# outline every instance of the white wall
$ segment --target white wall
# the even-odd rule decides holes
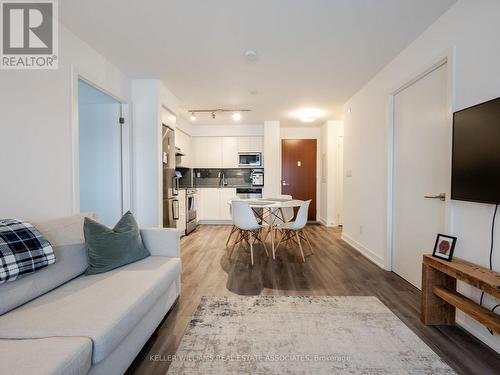
[[[321,149],[318,161],[320,173],[318,177],[320,188],[319,219],[323,225],[330,226],[334,226],[339,225],[338,221],[339,207],[338,201],[339,199],[338,194],[341,194],[342,189],[339,188],[338,169],[339,169],[338,148],[339,137],[343,136],[343,121],[331,120],[325,123],[320,129],[320,139]]]
[[[349,100],[345,106],[345,170],[352,170],[352,178],[345,178],[344,191],[344,231],[346,238],[352,240],[365,254],[383,266],[386,260],[387,234],[386,218],[388,162],[387,158],[388,138],[388,102],[389,94],[455,48],[455,59],[450,63],[455,75],[454,95],[454,111],[500,96],[500,50],[498,40],[500,33],[500,23],[497,18],[500,13],[500,2],[496,0],[462,1],[458,2]],[[459,236],[455,255],[481,265],[488,266],[489,236],[493,206],[484,204],[452,202],[453,234]],[[498,336],[491,336],[483,326],[459,313],[458,319],[461,324],[495,349],[500,351],[500,340]],[[479,292],[461,284],[461,291],[478,301]],[[500,249],[497,245],[493,268],[500,271]],[[485,305],[490,308],[494,303],[493,299],[485,298]],[[500,234],[497,230],[496,241],[500,243]],[[347,108],[353,109],[349,114]],[[434,244],[429,244],[430,250]]]
[[[262,136],[264,133],[262,124],[223,124],[219,125],[192,125],[190,136],[228,136],[232,137],[245,136]]]
[[[276,196],[281,194],[281,146],[280,121],[264,121],[264,152],[263,161],[265,172],[265,184],[263,190],[263,197],[269,197]]]
[[[0,172],[3,177],[0,186],[0,217],[18,217],[36,221],[69,215],[74,211],[74,195],[72,157],[73,153],[72,144],[72,105],[73,83],[72,66],[87,79],[126,101],[130,99],[128,78],[115,66],[64,27],[59,24],[59,68],[55,70],[38,70],[28,71],[0,70]]]
[[[178,116],[179,101],[159,80],[151,79],[132,80],[131,89],[133,104],[132,108],[133,128],[132,132],[133,148],[133,207],[139,225],[157,227],[162,226],[162,163],[161,157],[162,141],[162,121],[175,127],[175,124],[170,124],[169,113],[164,109],[168,108],[174,115]]]

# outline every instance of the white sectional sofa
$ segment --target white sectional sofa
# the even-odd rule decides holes
[[[180,258],[179,231],[172,229],[141,229],[142,240],[152,255],[140,261],[102,274],[87,276],[83,274],[87,266],[86,251],[83,238],[83,214],[44,223],[34,224],[51,243],[56,254],[56,263],[16,281],[0,285],[0,374],[123,374],[175,302],[180,293]]]

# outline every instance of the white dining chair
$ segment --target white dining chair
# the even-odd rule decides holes
[[[307,242],[312,254],[314,254],[314,252],[311,245],[305,230],[304,229],[307,223],[308,214],[308,210],[311,200],[303,202],[300,207],[297,214],[295,221],[283,223],[276,227],[282,232],[282,235],[275,250],[276,252],[282,242],[286,242],[292,239],[295,239],[299,247],[303,261],[305,262],[305,258],[301,242],[301,239]]]
[[[233,234],[237,231],[237,227],[233,224],[229,235],[226,242],[226,247],[227,247]],[[241,199],[237,196],[234,196],[228,201],[230,213],[232,217],[232,202],[236,200],[240,200]]]
[[[275,209],[273,213],[275,214],[274,221],[275,224],[281,224],[292,221],[294,217],[294,211],[293,207],[285,207],[283,208]],[[280,195],[275,197],[270,198],[268,199],[272,201],[273,199],[280,200],[291,200],[293,199],[291,195]]]
[[[234,200],[232,203],[232,213],[233,223],[239,233],[230,251],[229,256],[230,260],[236,244],[245,241],[249,243],[251,255],[251,264],[254,264],[253,244],[257,241],[261,242],[267,255],[269,255],[265,242],[262,239],[262,230],[264,226],[259,224],[252,209],[250,207],[248,203],[244,201]]]

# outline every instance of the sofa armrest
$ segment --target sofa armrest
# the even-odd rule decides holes
[[[181,232],[174,228],[141,228],[140,232],[144,246],[148,249],[151,255],[155,256],[176,257],[180,257],[180,238]]]

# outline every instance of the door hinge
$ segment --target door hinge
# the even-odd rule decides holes
[[[124,117],[120,117],[119,119],[119,123],[123,125],[125,122],[125,121]]]

